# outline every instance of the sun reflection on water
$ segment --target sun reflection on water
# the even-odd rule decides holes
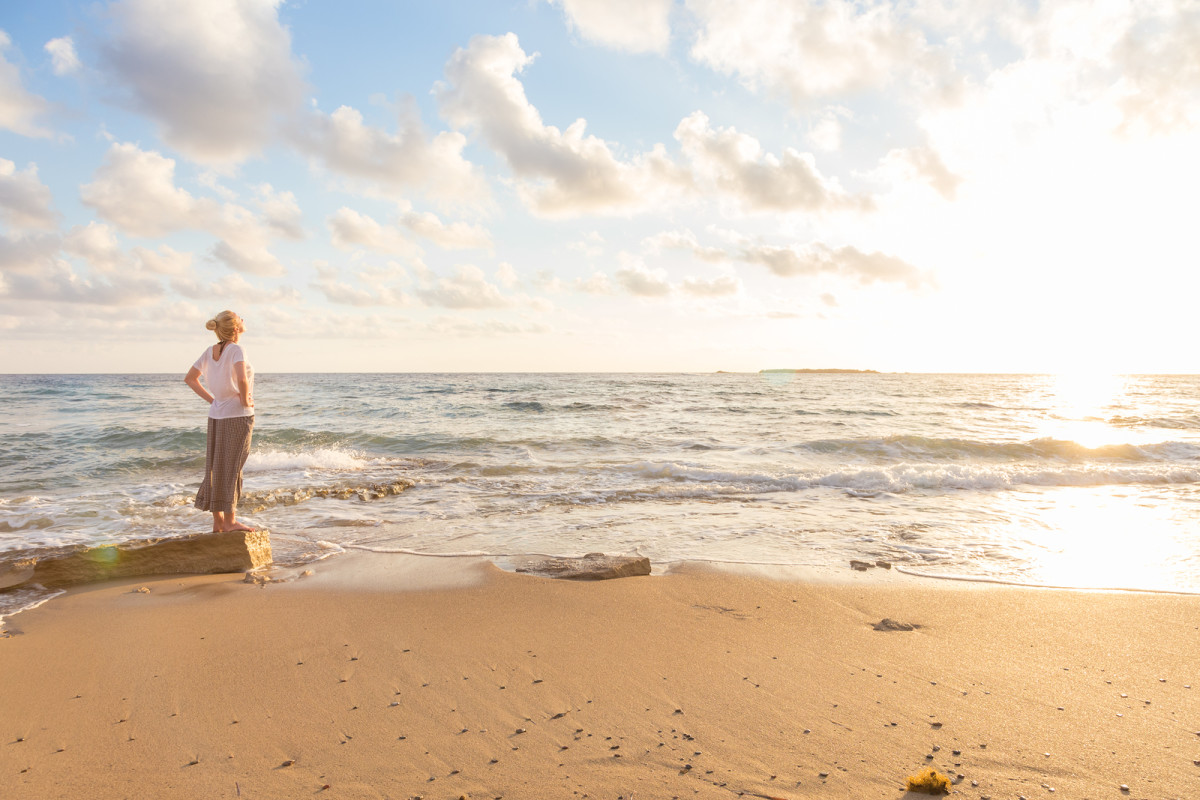
[[[1044,527],[1039,533],[1037,545],[1029,551],[1031,578],[1037,583],[1085,588],[1167,587],[1184,585],[1180,571],[1188,555],[1195,552],[1196,543],[1187,534],[1187,526],[1177,519],[1168,503],[1157,503],[1143,493],[1122,491],[1119,486],[1092,489],[1075,488],[1069,493],[1055,492],[1048,496],[1040,516]]]

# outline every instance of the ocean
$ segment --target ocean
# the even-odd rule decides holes
[[[503,565],[522,555],[642,554],[659,569],[683,560],[848,569],[849,560],[886,561],[899,570],[928,576],[1055,586],[1197,592],[1200,584],[1200,376],[1111,376],[720,373],[716,374],[263,374],[256,377],[256,426],[239,517],[270,529],[277,564],[298,565],[356,550],[490,557]],[[3,375],[0,386],[0,561],[88,545],[209,530],[212,517],[191,506],[204,464],[206,406],[174,375]]]

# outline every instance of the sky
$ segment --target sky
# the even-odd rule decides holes
[[[739,371],[793,367],[925,372],[1200,372],[1196,190],[1200,175],[1200,0],[1015,2],[1011,0],[490,0],[467,2],[220,0],[4,0],[0,19],[0,373],[180,372],[214,339],[203,323],[227,307],[246,319],[245,345],[258,372]]]

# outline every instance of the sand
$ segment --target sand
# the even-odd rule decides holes
[[[956,797],[1185,798],[1200,795],[1200,597],[995,587],[851,573],[838,582],[724,573],[690,567],[662,576],[578,584],[515,574],[475,561],[383,556],[325,561],[312,577],[260,588],[231,575],[128,581],[83,587],[10,621],[11,638],[0,640],[0,796],[7,798],[558,798],[905,797],[904,778],[930,766],[955,779]],[[921,626],[908,631],[874,629],[883,618]]]

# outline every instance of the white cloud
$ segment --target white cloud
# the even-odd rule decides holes
[[[92,183],[81,186],[81,199],[103,217],[117,225],[122,231],[135,236],[154,237],[189,228],[204,228],[217,212],[216,202],[209,200],[199,200],[174,184],[175,161],[153,151],[143,151],[134,144],[116,143],[109,148],[104,163],[96,172]]]
[[[846,209],[864,211],[874,207],[870,197],[846,193],[837,181],[821,175],[811,155],[787,147],[781,156],[765,153],[756,139],[733,128],[712,129],[706,115],[698,111],[681,121],[674,134],[691,162],[700,182],[711,183],[738,202],[745,210],[780,212],[796,211],[815,212]]]
[[[55,74],[60,76],[70,74],[79,70],[81,65],[75,49],[73,39],[69,36],[51,39],[44,46],[45,51],[50,54],[52,61],[52,69]]]
[[[446,249],[492,249],[491,237],[487,230],[478,225],[473,225],[463,222],[444,223],[435,215],[429,212],[420,213],[410,212],[403,214],[400,221],[406,228]]]
[[[587,277],[577,279],[575,283],[575,289],[586,294],[601,295],[610,295],[614,293],[614,289],[609,276],[605,273],[598,271]]]
[[[440,317],[427,326],[428,331],[438,336],[451,335],[465,337],[490,337],[502,335],[534,335],[552,332],[553,328],[544,322],[534,321],[513,322],[500,320],[471,320],[447,317]]]
[[[119,90],[126,92],[130,104],[159,123],[164,140],[196,161],[215,164],[233,164],[257,152],[274,136],[277,119],[300,108],[304,91],[300,62],[292,55],[290,34],[275,15],[281,0],[206,0],[202,3],[179,3],[160,0],[121,0],[107,9],[112,28],[102,46],[102,66]]]
[[[43,269],[53,261],[61,246],[61,238],[55,234],[29,234],[17,236],[0,235],[0,272],[35,272]]]
[[[291,286],[268,288],[255,285],[242,276],[235,274],[227,274],[215,281],[203,282],[185,278],[177,278],[171,282],[172,288],[178,293],[195,300],[214,300],[219,299],[231,305],[250,304],[285,304],[294,305],[299,303],[301,299],[299,292]]]
[[[16,229],[52,229],[57,226],[58,214],[52,209],[52,193],[38,178],[36,164],[29,163],[24,171],[17,171],[14,162],[0,158],[0,220],[10,227]]]
[[[948,201],[954,201],[963,179],[951,171],[945,164],[936,150],[928,146],[892,150],[884,157],[884,166],[893,168],[906,177],[915,178],[926,183]]]
[[[485,275],[477,266],[469,265],[459,265],[453,276],[434,279],[433,284],[419,289],[415,292],[427,305],[458,309],[470,309],[503,308],[512,305],[512,300],[504,295],[496,285],[487,281]]]
[[[739,293],[742,289],[742,282],[733,275],[724,275],[709,279],[704,279],[696,277],[689,277],[684,280],[681,287],[684,292],[697,297],[710,298],[734,295]]]
[[[458,132],[443,131],[430,138],[424,128],[413,103],[407,102],[400,109],[398,130],[393,134],[365,124],[361,112],[349,106],[341,106],[330,115],[314,110],[296,119],[290,127],[289,135],[295,146],[327,168],[361,182],[390,198],[401,199],[410,191],[419,190],[436,200],[480,207],[488,202],[489,192],[482,172],[462,156],[466,138]]]
[[[578,252],[589,258],[596,258],[600,256],[604,253],[604,237],[597,231],[591,231],[582,238],[576,241],[568,243],[566,246],[568,250]]]
[[[933,277],[900,258],[878,252],[866,253],[852,246],[833,247],[817,242],[802,246],[783,246],[754,243],[743,237],[727,235],[731,246],[725,248],[701,245],[690,230],[662,232],[643,241],[652,250],[667,248],[689,251],[700,260],[710,263],[739,262],[764,266],[780,277],[810,276],[825,273],[850,277],[863,284],[882,282],[900,283],[913,289],[932,284]]]
[[[95,276],[88,278],[77,273],[64,261],[56,260],[39,269],[36,274],[11,273],[4,275],[4,286],[0,293],[0,300],[31,301],[127,307],[142,305],[155,301],[163,295],[162,286],[155,280],[138,276],[119,274],[108,277]]]
[[[760,245],[746,247],[736,254],[738,260],[767,267],[771,272],[781,277],[808,276],[824,273],[830,273],[852,278],[863,284],[882,282],[902,283],[913,290],[932,283],[932,278],[911,264],[897,257],[878,252],[866,253],[852,246],[831,247],[818,242],[801,247],[788,247]]]
[[[1118,87],[1121,96],[1118,102],[1124,116],[1121,131],[1131,131],[1140,127],[1152,133],[1160,133],[1192,129],[1200,119],[1200,2],[1179,2],[1159,6],[1164,13],[1150,15],[1129,28],[1116,46],[1114,55],[1122,74]],[[1141,9],[1155,9],[1155,4],[1145,4]]]
[[[687,0],[687,5],[701,26],[691,51],[692,58],[720,72],[738,76],[749,86],[783,96],[798,107],[806,107],[812,100],[885,87],[896,78],[915,69],[935,69],[937,64],[920,29],[900,17],[901,11],[891,3],[868,0],[856,3],[849,0]]]
[[[360,246],[379,253],[406,256],[420,256],[421,249],[394,227],[381,224],[369,216],[347,207],[343,207],[326,221],[331,233],[331,241],[336,247],[348,250]]]
[[[623,265],[616,271],[615,276],[617,283],[627,292],[633,295],[643,297],[664,297],[671,294],[672,288],[668,281],[664,270],[651,270],[639,261],[623,254]]]
[[[399,307],[410,305],[412,301],[404,292],[397,287],[383,284],[373,280],[361,273],[360,278],[366,286],[355,286],[335,278],[323,278],[313,283],[313,287],[321,291],[330,302],[340,305],[346,305],[358,307],[388,306]]]
[[[515,34],[500,36],[474,36],[467,47],[458,49],[446,65],[446,81],[435,89],[443,116],[455,127],[477,130],[490,147],[501,155],[518,180],[517,189],[525,203],[537,214],[549,217],[562,217],[588,213],[620,213],[650,206],[688,179],[667,157],[661,146],[629,163],[619,161],[605,141],[585,133],[586,120],[577,119],[564,131],[544,124],[537,109],[528,101],[522,84],[515,76],[534,60],[521,49]]]
[[[505,288],[512,289],[516,287],[519,283],[519,277],[511,263],[503,262],[497,268],[495,272],[495,277],[498,283]]]
[[[134,247],[131,252],[142,270],[162,275],[177,276],[184,276],[191,272],[193,257],[191,253],[178,251],[165,244],[161,244],[156,251],[141,247]]]
[[[263,214],[263,220],[266,226],[279,236],[295,240],[301,240],[307,237],[303,225],[303,216],[293,193],[276,191],[270,184],[263,184],[256,189],[258,195],[256,203]]]
[[[670,42],[670,16],[673,0],[549,0],[562,7],[572,28],[576,30],[587,40],[625,51],[665,53]]]
[[[151,238],[187,229],[208,231],[221,239],[212,249],[211,254],[235,270],[266,276],[284,274],[284,268],[268,249],[272,230],[289,235],[300,234],[294,200],[289,193],[278,194],[268,187],[260,189],[260,203],[267,215],[266,222],[244,207],[231,203],[221,204],[210,198],[197,198],[175,184],[175,161],[153,151],[144,151],[132,144],[117,143],[111,146],[92,183],[81,186],[81,199],[103,218],[114,223],[126,234]]]
[[[84,259],[90,264],[93,269],[108,272],[114,271],[125,263],[125,256],[121,249],[114,230],[109,226],[102,223],[92,222],[85,226],[74,226],[63,239],[62,247],[66,252]]]
[[[708,263],[715,263],[729,260],[728,254],[721,248],[717,247],[700,245],[692,231],[686,229],[677,231],[664,231],[643,240],[643,246],[653,253],[663,249],[671,249],[684,250],[692,253],[697,258]]]
[[[49,110],[49,103],[41,97],[30,93],[23,87],[18,68],[4,57],[4,51],[11,46],[11,39],[5,31],[0,30],[0,129],[7,129],[24,136],[33,137],[48,137],[52,132],[37,125],[37,118]]]
[[[825,108],[814,120],[807,134],[807,139],[816,149],[826,152],[834,152],[840,150],[842,141],[842,120],[852,118],[852,112],[847,108],[839,106]]]

